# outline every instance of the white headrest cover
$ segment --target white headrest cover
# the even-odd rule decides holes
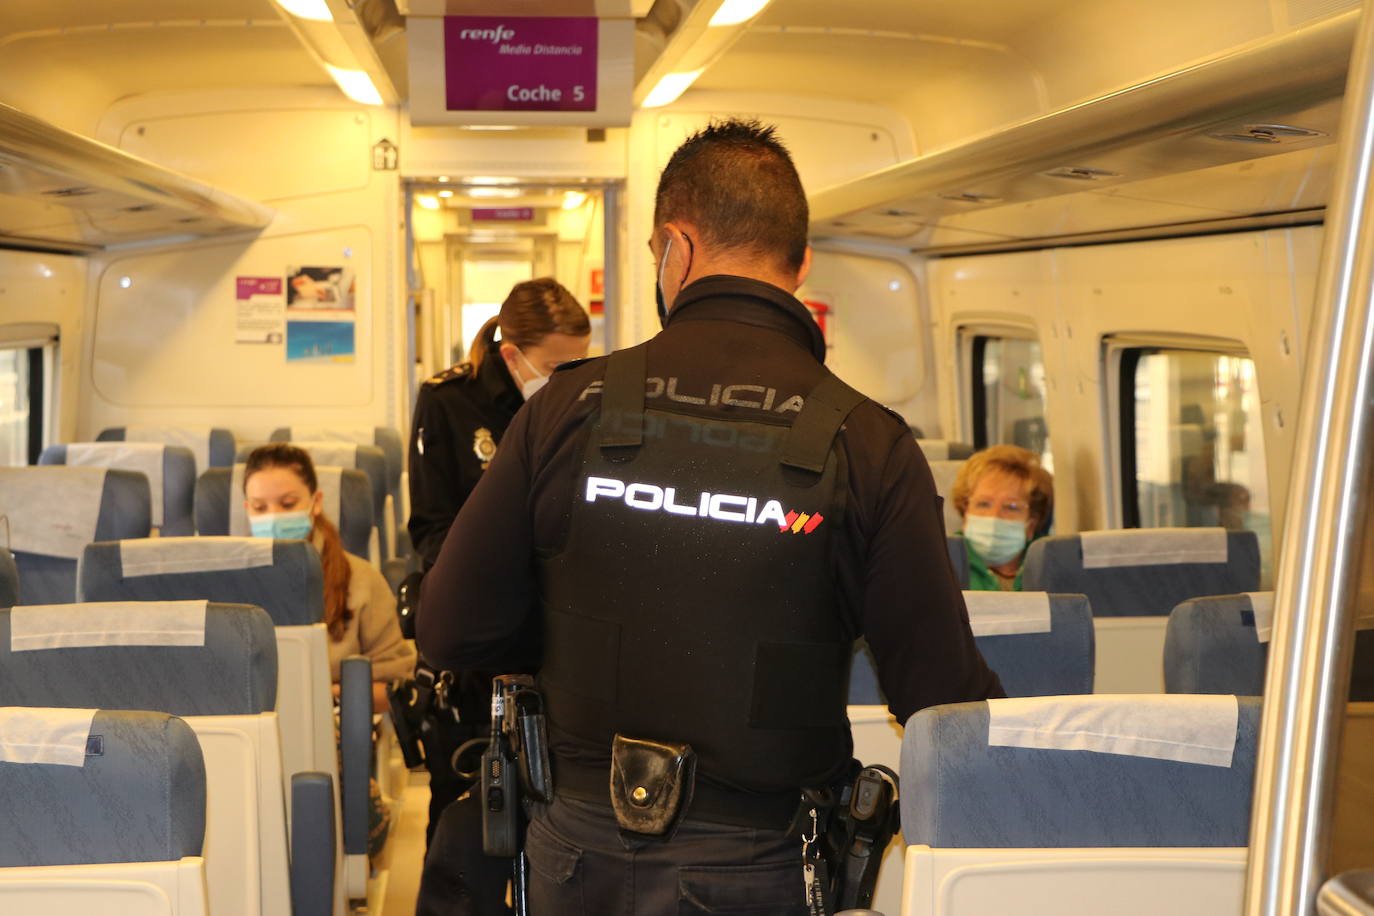
[[[918,444],[927,461],[942,461],[949,460],[949,441],[942,439],[916,439]]]
[[[96,442],[92,443],[72,443],[67,446],[66,464],[70,466],[86,466],[115,468],[143,473],[149,481],[151,506],[151,525],[161,527],[164,523],[164,465],[165,445],[145,442]]]
[[[308,452],[315,465],[348,468],[357,468],[357,443],[324,440],[318,441],[299,441],[293,440],[292,444]]]
[[[153,427],[155,426],[126,426],[124,439],[128,442],[146,442],[187,447],[194,454],[197,476],[209,467],[210,428]]]
[[[1274,592],[1243,593],[1249,599],[1253,614],[1257,641],[1261,643],[1268,643],[1271,638],[1274,603]]]
[[[1045,592],[1022,592],[964,591],[963,596],[968,612],[974,637],[1051,632],[1052,627],[1051,609],[1049,594]]]
[[[294,425],[289,429],[293,442],[349,442],[359,445],[374,445],[376,437],[375,427],[362,425]]]
[[[69,559],[79,559],[86,545],[94,542],[107,468],[40,467],[36,468],[0,468],[0,514],[8,515],[13,550]]]
[[[1231,766],[1238,730],[1238,702],[1233,695],[1128,695],[1106,696],[1083,695],[989,700],[989,746],[1109,753],[1223,767]]]
[[[323,495],[322,510],[325,516],[337,524],[340,518],[341,486],[343,468],[316,465],[315,470],[319,490]],[[231,488],[229,496],[230,517],[229,534],[234,537],[251,537],[251,532],[244,506],[244,476],[245,464],[234,464],[231,479]]]
[[[96,709],[68,709],[0,707],[0,761],[12,763],[49,764],[83,767]]]
[[[153,575],[247,569],[273,565],[271,539],[247,537],[228,538],[175,537],[120,541],[121,572],[124,579]]]
[[[11,652],[18,652],[50,649],[104,646],[204,646],[207,601],[81,603],[65,605],[15,607],[11,612]]]
[[[1081,532],[1083,564],[1085,569],[1193,563],[1226,563],[1228,558],[1227,532],[1224,528],[1155,528]]]

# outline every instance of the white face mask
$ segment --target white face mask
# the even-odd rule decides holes
[[[548,376],[541,373],[531,364],[523,352],[517,348],[521,359],[529,370],[534,374],[533,378],[527,379],[521,383],[521,392],[523,397],[527,401],[548,383]]]
[[[1016,558],[1026,546],[1026,523],[1007,520],[992,516],[969,516],[965,518],[963,533],[966,539],[989,567],[1000,566]]]

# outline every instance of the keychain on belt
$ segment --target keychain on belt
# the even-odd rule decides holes
[[[802,860],[806,902],[810,916],[830,916],[831,911],[827,897],[829,878],[827,866],[820,849],[817,810],[811,807],[809,814],[811,821],[811,833],[809,837],[803,834]]]

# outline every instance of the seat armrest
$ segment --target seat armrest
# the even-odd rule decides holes
[[[334,788],[331,776],[322,772],[301,772],[293,775],[291,781],[292,833],[291,840],[290,891],[293,916],[332,916],[335,879],[335,838]]]
[[[368,847],[369,827],[368,823],[372,712],[372,668],[370,659],[358,654],[344,659],[341,665],[340,684],[340,790],[344,853],[348,855],[365,855]]]

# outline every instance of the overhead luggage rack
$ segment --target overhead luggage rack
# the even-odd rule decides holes
[[[1319,221],[1328,196],[1334,140],[1357,16],[1356,10],[1242,46],[1175,71],[917,157],[811,195],[812,239],[858,242],[901,250],[947,254],[1213,232],[1231,228]]]
[[[271,209],[0,104],[0,245],[74,251],[93,250],[114,244],[186,236],[209,236],[266,228],[275,214]]]

